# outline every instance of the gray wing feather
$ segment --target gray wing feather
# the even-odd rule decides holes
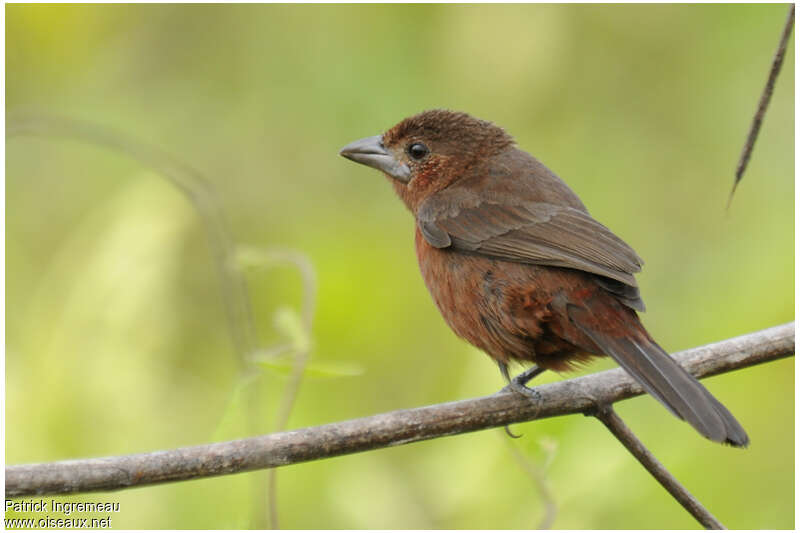
[[[452,243],[450,235],[445,231],[432,222],[428,222],[420,221],[419,226],[424,237],[428,243],[437,248],[442,248],[449,247]]]
[[[641,271],[642,261],[631,248],[604,226],[585,213],[575,208],[536,202],[522,202],[510,205],[486,201],[474,206],[441,213],[438,217],[428,209],[421,208],[418,214],[421,231],[430,244],[440,248],[446,246],[446,234],[455,249],[478,253],[507,260],[573,268],[608,277],[635,288],[636,284],[632,274]]]
[[[422,235],[433,247],[446,248],[511,261],[576,269],[597,275],[602,286],[630,308],[643,312],[644,308],[633,274],[639,272],[643,263],[633,249],[589,215],[581,201],[565,183],[537,160],[523,151],[513,148],[495,157],[489,167],[474,169],[458,183],[428,197],[419,207],[416,216]]]

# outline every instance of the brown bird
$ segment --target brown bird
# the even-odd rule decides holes
[[[545,369],[564,371],[595,356],[609,355],[672,413],[691,424],[702,435],[714,441],[744,447],[750,439],[732,414],[653,340],[635,313],[645,308],[633,275],[641,270],[642,261],[634,250],[591,216],[576,194],[536,158],[517,148],[512,137],[499,127],[457,111],[431,110],[406,119],[381,135],[355,141],[340,150],[343,157],[383,171],[416,219],[416,253],[424,281],[446,322],[456,333],[494,358],[513,391],[531,395],[526,383]],[[531,362],[535,365],[512,380],[507,373],[509,362]]]

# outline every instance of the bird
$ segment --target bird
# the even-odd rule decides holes
[[[511,135],[497,125],[462,112],[434,109],[406,118],[382,134],[357,140],[342,148],[339,155],[382,172],[415,219],[415,248],[423,280],[446,323],[459,336],[494,358],[512,391],[535,397],[527,383],[546,369],[560,372],[574,369],[596,357],[610,356],[653,397],[711,441],[745,448],[750,438],[737,420],[703,385],[676,362],[648,333],[636,313],[646,310],[634,275],[642,270],[643,261],[631,247],[594,218],[571,188],[535,157],[519,148]],[[528,369],[512,379],[509,374],[509,363],[530,364]]]

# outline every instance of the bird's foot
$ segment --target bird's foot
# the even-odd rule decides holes
[[[533,366],[513,378],[509,376],[507,364],[503,363],[499,363],[501,373],[509,384],[500,391],[512,391],[532,399],[538,399],[538,395],[535,390],[527,386],[527,383],[546,370],[537,366]]]
[[[537,366],[533,366],[515,377],[510,379],[507,363],[498,363],[501,373],[508,383],[501,391],[512,391],[527,397],[534,401],[539,401],[539,395],[537,391],[527,386],[527,383],[546,370]],[[512,438],[519,438],[523,435],[518,435],[513,433],[507,424],[505,428],[506,433]]]

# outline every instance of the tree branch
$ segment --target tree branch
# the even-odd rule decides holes
[[[727,529],[694,497],[688,491],[655,457],[626,425],[616,413],[611,406],[600,406],[593,415],[601,421],[609,430],[661,485],[702,525],[707,529]]]
[[[108,491],[153,484],[229,474],[287,465],[414,442],[549,417],[591,412],[601,406],[642,394],[642,388],[620,368],[574,379],[538,386],[540,401],[536,403],[511,392],[501,392],[491,396],[387,413],[336,423],[226,442],[132,455],[6,467],[6,496],[13,497],[32,495]],[[678,353],[674,356],[690,373],[701,378],[774,360],[794,354],[794,322]]]

